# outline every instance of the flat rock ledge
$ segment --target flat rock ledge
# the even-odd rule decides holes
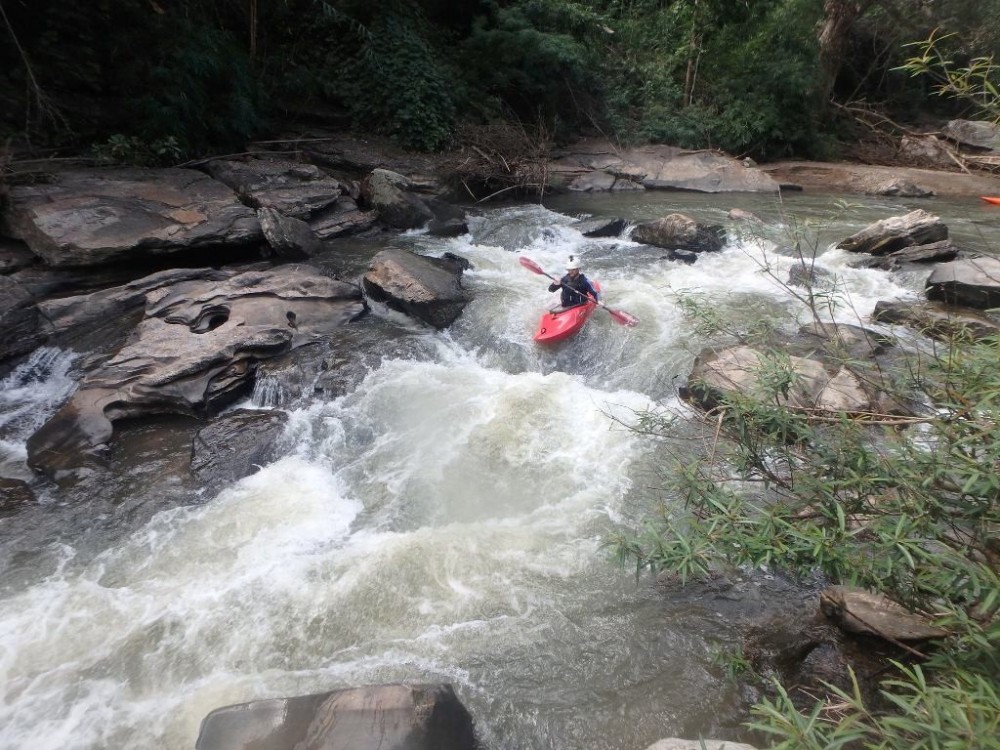
[[[575,191],[613,191],[635,189],[666,190],[683,190],[712,193],[732,192],[779,193],[779,184],[763,171],[720,153],[705,151],[690,151],[666,145],[655,145],[621,149],[604,140],[585,140],[573,145],[554,157],[546,167],[553,187]]]
[[[192,250],[244,248],[261,244],[263,237],[254,210],[242,204],[232,189],[197,170],[170,168],[166,169],[117,169],[59,172],[52,182],[12,187],[4,220],[11,235],[24,241],[30,249],[52,267],[93,266],[121,260],[135,261]]]

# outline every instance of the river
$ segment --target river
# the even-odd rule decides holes
[[[742,738],[743,700],[712,656],[735,637],[731,622],[712,606],[669,596],[614,565],[600,544],[609,531],[634,523],[658,494],[654,479],[663,459],[660,448],[622,428],[643,408],[678,404],[674,393],[703,344],[683,319],[675,294],[698,291],[723,313],[738,318],[752,299],[786,312],[790,324],[800,312],[763,267],[785,277],[793,256],[751,235],[733,238],[724,250],[686,266],[624,239],[586,239],[570,226],[580,216],[617,216],[642,221],[676,210],[721,223],[734,205],[780,224],[769,235],[797,225],[820,251],[819,265],[836,273],[848,301],[835,314],[848,323],[864,319],[878,300],[918,296],[927,271],[898,274],[850,268],[847,256],[826,246],[875,220],[923,206],[943,217],[961,248],[988,253],[1000,240],[1000,211],[966,201],[865,199],[837,207],[834,197],[791,194],[780,203],[772,197],[651,193],[555,196],[544,204],[487,208],[472,218],[470,235],[448,240],[410,233],[390,243],[432,256],[451,251],[472,261],[464,280],[474,299],[451,329],[439,333],[382,308],[359,323],[378,352],[359,385],[339,397],[317,398],[310,389],[274,397],[283,384],[263,383],[244,408],[278,403],[290,413],[282,458],[211,498],[196,494],[165,472],[133,475],[83,498],[43,487],[38,507],[0,519],[0,547],[8,547],[0,574],[0,747],[14,750],[193,749],[202,718],[216,707],[263,697],[299,695],[355,685],[397,681],[450,682],[471,712],[487,748],[641,750],[662,736]],[[26,477],[24,440],[72,389],[74,354],[46,348],[0,383],[0,474]],[[602,284],[606,303],[640,318],[640,326],[626,329],[600,309],[574,342],[542,350],[530,340],[538,314],[554,300],[545,280],[518,265],[520,254],[557,273],[571,253],[580,256],[586,274]],[[337,261],[361,269],[379,246],[346,241]],[[171,460],[153,447],[149,462]]]

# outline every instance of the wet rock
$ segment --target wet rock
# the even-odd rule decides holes
[[[429,258],[401,250],[389,249],[376,255],[363,279],[365,293],[374,300],[419,319],[437,328],[445,328],[456,320],[470,299],[461,286],[461,270],[456,269],[454,260]]]
[[[476,742],[472,718],[448,684],[436,685],[387,685],[352,688],[314,695],[258,701],[216,709],[203,720],[195,750],[292,750],[296,748],[312,748],[326,750],[475,750]]]
[[[861,589],[839,586],[832,586],[822,591],[820,597],[821,611],[841,628],[850,633],[875,636],[902,641],[921,640],[944,637],[947,632],[930,624],[929,618],[909,611],[884,596]]]
[[[860,263],[851,264],[853,267],[874,268],[890,271],[896,270],[908,263],[915,263],[919,264],[945,262],[955,259],[959,253],[958,248],[954,246],[950,240],[941,240],[943,241],[923,245],[907,247],[883,256],[873,256]]]
[[[885,255],[909,247],[939,242],[948,238],[948,229],[938,217],[921,210],[917,210],[905,215],[893,217],[876,222],[839,243],[837,247],[848,252],[865,253],[878,256]]]
[[[698,253],[690,250],[671,249],[666,257],[666,259],[679,262],[690,265],[695,263],[698,258]]]
[[[236,275],[236,271],[225,271],[206,268],[195,269],[177,269],[154,273],[123,285],[87,294],[50,299],[38,304],[38,309],[44,320],[48,340],[54,344],[85,349],[108,350],[110,342],[124,343],[124,338],[138,321],[130,317],[133,312],[141,311],[145,306],[147,293],[185,281],[221,282]]]
[[[871,320],[878,322],[909,327],[931,338],[946,340],[954,338],[974,340],[1000,335],[1000,322],[990,316],[966,309],[952,307],[937,303],[912,303],[893,301],[878,301],[875,306]]]
[[[255,209],[270,208],[285,216],[300,219],[305,219],[334,204],[346,191],[340,181],[326,174],[315,165],[280,159],[249,158],[240,160],[212,160],[204,165],[204,169],[213,177],[233,189],[245,204]]]
[[[22,480],[0,477],[0,514],[15,512],[19,508],[35,502],[35,497],[29,485]]]
[[[578,230],[584,237],[595,238],[620,237],[628,225],[624,218],[606,218],[604,219],[595,219],[577,222],[572,225],[572,228]]]
[[[454,237],[463,235],[469,232],[468,224],[464,218],[451,218],[441,219],[435,218],[430,221],[427,226],[427,234],[439,237]]]
[[[45,340],[44,323],[32,301],[32,295],[9,276],[0,276],[0,361],[15,356],[29,352],[38,346]]]
[[[312,342],[326,339],[333,331],[365,310],[359,288],[330,278],[307,266],[289,265],[273,269],[243,272],[221,281],[191,280],[153,289],[146,294],[145,316],[128,344],[81,380],[78,390],[60,410],[28,439],[28,463],[32,468],[52,475],[84,465],[97,448],[111,440],[115,420],[165,413],[208,417],[244,393],[252,384],[257,362]]]
[[[239,409],[222,415],[198,431],[192,443],[191,471],[210,493],[215,493],[228,484],[254,473],[278,457],[278,441],[288,421],[288,413],[281,411]]]
[[[51,183],[12,186],[5,217],[13,236],[25,241],[32,251],[51,266],[89,266],[123,260],[137,260],[195,250],[205,251],[256,247],[262,239],[260,227],[251,209],[241,204],[230,188],[198,171],[174,168],[166,169],[122,169],[59,173]]]
[[[310,227],[318,238],[323,241],[339,237],[361,233],[373,227],[378,219],[377,211],[364,211],[359,208],[354,198],[342,197],[331,206],[310,217],[309,222]]]
[[[802,263],[798,263],[790,267],[788,277],[788,285],[806,288],[831,288],[835,282],[835,276],[828,270],[814,266]]]
[[[674,213],[654,221],[639,223],[632,229],[631,237],[634,241],[659,247],[696,252],[712,252],[721,250],[726,240],[725,230],[721,226],[703,224],[683,214]]]
[[[926,282],[925,293],[928,299],[979,309],[988,309],[1000,306],[1000,259],[993,257],[980,257],[953,261],[936,266]]]
[[[276,254],[283,258],[295,260],[305,260],[321,251],[322,245],[310,226],[305,221],[285,215],[272,208],[262,208],[256,212],[265,238]]]

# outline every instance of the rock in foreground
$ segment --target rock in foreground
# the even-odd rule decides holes
[[[472,718],[449,685],[405,685],[398,684],[345,689],[321,694],[256,701],[217,709],[204,718],[195,750],[474,750],[476,745]]]

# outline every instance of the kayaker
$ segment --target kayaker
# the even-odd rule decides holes
[[[581,273],[579,262],[571,255],[566,268],[567,273],[556,283],[551,284],[547,289],[552,292],[562,289],[561,303],[564,308],[574,307],[585,303],[589,294],[594,300],[598,299],[598,293],[589,280]]]

